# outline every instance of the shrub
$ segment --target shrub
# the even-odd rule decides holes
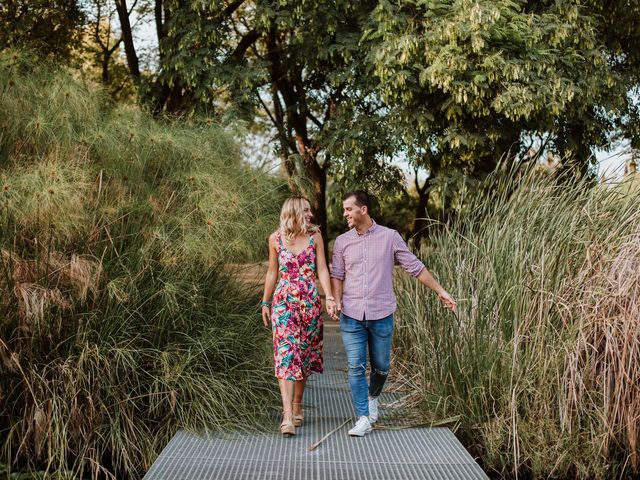
[[[201,430],[253,424],[251,418],[264,413],[273,393],[267,334],[262,328],[256,308],[257,294],[232,279],[225,263],[250,261],[263,254],[268,232],[277,222],[281,185],[243,165],[231,133],[214,124],[156,119],[132,106],[109,106],[100,92],[91,92],[63,71],[31,61],[24,52],[0,52],[0,260],[0,426],[2,442],[1,460],[15,469],[26,468],[61,474],[123,477],[144,472],[179,427]]]

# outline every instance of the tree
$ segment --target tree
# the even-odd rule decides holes
[[[116,13],[115,3],[111,0],[91,0],[84,3],[87,21],[80,54],[81,60],[83,60],[82,71],[98,79],[113,99],[128,99],[135,98],[138,92],[130,76],[128,68],[121,51],[122,41],[121,31],[117,27],[115,19]]]
[[[80,35],[84,16],[76,0],[58,0],[54,1],[44,0],[7,0],[0,3],[0,49],[12,46],[21,46],[36,50],[42,54],[53,56],[58,60],[65,61],[70,59],[73,48],[77,45]]]
[[[365,23],[375,2],[323,1],[302,3],[290,1],[237,1],[222,3],[197,4],[172,3],[170,28],[161,48],[164,59],[159,79],[169,90],[180,87],[183,108],[194,104],[214,106],[213,98],[220,99],[223,92],[235,106],[236,112],[249,118],[260,109],[273,126],[277,152],[281,158],[292,189],[306,193],[310,198],[318,222],[326,239],[326,196],[327,174],[333,163],[333,153],[343,151],[345,137],[356,132],[343,128],[350,121],[345,112],[368,111],[372,106],[357,88],[357,77],[363,66],[359,43]],[[165,107],[174,108],[167,97],[164,101]],[[360,145],[356,151],[363,152]]]
[[[379,86],[376,91],[387,105],[394,126],[415,166],[425,168],[433,185],[434,176],[447,169],[458,168],[477,178],[492,170],[504,153],[521,154],[528,149],[527,140],[545,136],[545,147],[561,154],[565,168],[572,168],[576,175],[587,175],[593,162],[592,149],[607,143],[616,130],[616,123],[630,112],[627,95],[633,83],[629,74],[616,65],[622,56],[626,65],[636,53],[621,53],[622,40],[632,35],[638,40],[637,23],[630,22],[613,34],[601,13],[603,7],[587,6],[572,0],[546,1],[491,0],[455,1],[430,0],[422,2],[381,2],[376,9],[368,32],[363,40]],[[417,186],[422,217],[427,204],[428,186]],[[618,1],[619,7],[628,2]]]
[[[611,140],[629,139],[632,147],[636,149],[640,148],[640,50],[638,46],[640,42],[640,2],[625,0],[612,0],[605,2],[594,0],[585,1],[587,7],[599,21],[597,28],[598,34],[606,50],[606,56],[609,67],[617,74],[626,93],[622,107],[612,120],[615,127]]]
[[[557,152],[563,159],[562,166],[580,176],[591,174],[593,163],[592,150],[625,132],[633,134],[637,112],[628,93],[638,86],[638,56],[630,45],[640,39],[636,23],[627,19],[614,26],[603,14],[603,7],[598,2],[499,0],[349,2],[327,0],[310,2],[241,0],[203,3],[178,0],[157,0],[155,6],[160,52],[160,70],[152,90],[156,110],[177,113],[196,111],[218,114],[231,108],[235,114],[251,120],[260,110],[273,126],[275,144],[293,189],[308,191],[326,237],[325,202],[328,175],[355,184],[380,184],[397,179],[390,161],[401,156],[428,173],[428,183],[415,186],[420,197],[417,216],[424,216],[434,185],[455,184],[451,170],[480,179],[493,169],[507,151],[520,159],[530,146]],[[628,2],[616,0],[608,6],[621,11]]]
[[[116,11],[117,11],[121,29],[122,40],[125,49],[128,67],[133,81],[136,85],[140,85],[141,76],[138,56],[134,45],[132,28],[130,20],[131,11],[135,6],[136,1],[134,0],[134,4],[130,11],[125,0],[115,0]]]

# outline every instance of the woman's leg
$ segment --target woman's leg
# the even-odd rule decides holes
[[[305,377],[303,380],[295,381],[293,401],[294,410],[294,414],[300,412],[295,410],[297,406],[299,411],[301,410],[301,406],[303,399],[304,391],[306,384],[307,379]]]
[[[278,379],[282,399],[283,409],[283,415],[280,427],[281,434],[286,435],[294,435],[295,431],[294,418],[292,408],[295,381],[283,379]]]
[[[294,393],[295,384],[296,382],[292,380],[278,379],[282,401],[283,407],[283,411],[285,414],[292,413],[292,408]]]
[[[294,425],[298,427],[301,426],[304,420],[302,405],[304,391],[306,384],[306,378],[295,382],[293,404]]]

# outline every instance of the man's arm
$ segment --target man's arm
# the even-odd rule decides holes
[[[343,283],[345,275],[345,264],[344,260],[343,249],[338,238],[334,243],[332,256],[331,269],[331,283],[332,291],[336,304],[336,315],[333,316],[334,320],[338,320],[342,307]]]
[[[435,292],[445,307],[455,311],[457,305],[455,301],[438,282],[419,259],[409,250],[406,244],[398,232],[395,232],[394,245],[394,258],[396,262],[401,265],[403,269],[416,278],[423,284]]]
[[[334,317],[333,315],[334,320],[338,320],[342,307],[343,282],[343,280],[338,279],[334,277],[331,278],[332,291],[336,302],[335,306],[336,308],[336,313]]]
[[[423,284],[435,292],[445,307],[455,311],[457,304],[453,298],[450,295],[439,283],[431,274],[425,266],[416,278]]]

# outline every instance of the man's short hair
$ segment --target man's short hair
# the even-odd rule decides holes
[[[367,213],[371,214],[372,208],[372,199],[370,195],[366,191],[360,190],[357,190],[348,192],[343,195],[343,202],[350,198],[354,196],[356,205],[360,206],[367,206]]]

